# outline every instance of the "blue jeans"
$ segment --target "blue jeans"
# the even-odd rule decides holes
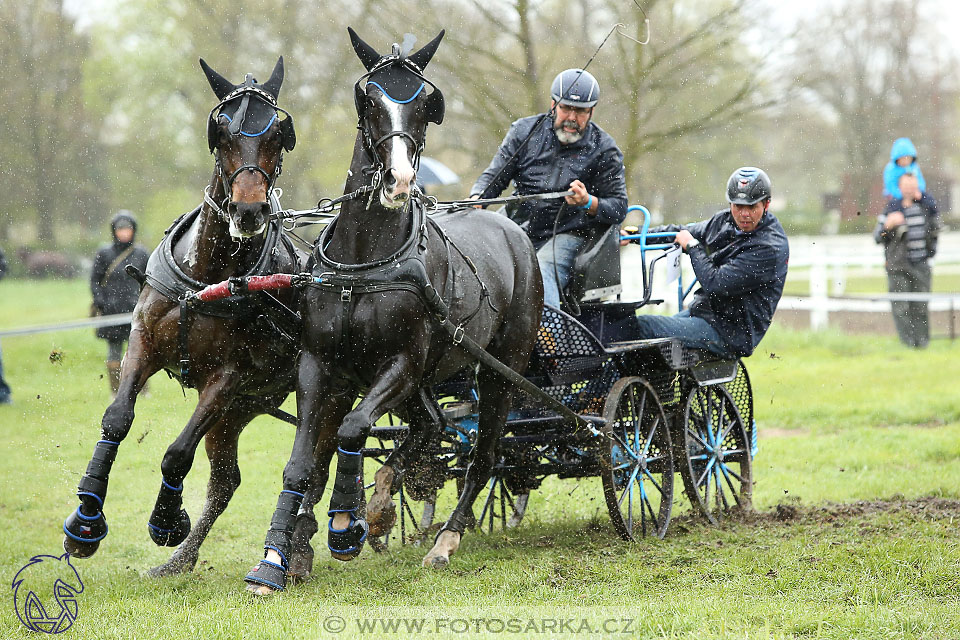
[[[537,255],[544,286],[544,304],[559,308],[561,300],[560,292],[569,282],[575,260],[580,250],[586,243],[586,239],[576,235],[563,233],[557,235],[552,238],[538,250]],[[559,275],[559,285],[556,279]]]
[[[688,310],[684,310],[674,316],[640,315],[636,317],[639,337],[643,339],[671,337],[676,338],[686,347],[703,349],[727,359],[736,359],[733,355],[728,352],[718,332],[704,319],[691,316]]]

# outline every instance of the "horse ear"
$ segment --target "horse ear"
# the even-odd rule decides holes
[[[361,39],[351,27],[348,27],[348,32],[350,36],[352,45],[354,49],[365,68],[369,71],[382,57],[375,49]]]
[[[227,95],[236,88],[234,84],[215,71],[201,58],[199,61],[211,87],[218,99],[222,100]]]
[[[264,90],[271,94],[275,99],[279,97],[279,93],[284,77],[284,72],[283,57],[280,56],[270,77],[267,82],[262,85]]]
[[[434,55],[446,31],[442,29],[437,36],[418,51],[410,55],[409,59],[423,71]]]

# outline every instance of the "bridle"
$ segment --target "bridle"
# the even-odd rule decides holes
[[[429,84],[431,91],[427,96],[425,114],[428,122],[442,123],[444,111],[444,99],[442,93],[433,82],[424,77],[421,68],[401,53],[399,44],[394,44],[391,54],[383,57],[365,74],[356,81],[354,89],[355,104],[358,115],[358,129],[361,135],[361,144],[370,161],[370,165],[363,169],[363,174],[371,176],[369,205],[376,190],[382,186],[385,167],[378,153],[380,146],[394,137],[409,140],[414,150],[414,155],[411,163],[415,170],[419,170],[420,158],[425,146],[426,126],[419,142],[409,132],[402,130],[393,130],[375,139],[367,116],[370,99],[366,94],[366,84],[374,84],[388,100],[398,104],[408,104],[417,98]],[[365,82],[374,74],[392,65],[399,65],[420,80],[421,84],[411,97],[401,100],[394,97],[382,86],[375,81]]]
[[[232,191],[232,186],[238,175],[246,171],[262,174],[267,184],[267,195],[271,193],[277,178],[282,174],[283,150],[292,151],[296,141],[292,117],[285,109],[278,107],[275,96],[254,85],[252,74],[247,74],[244,84],[227,94],[210,112],[207,122],[207,133],[209,150],[215,155],[216,172],[226,195],[221,203],[217,203],[210,194],[211,186],[207,187],[204,192],[204,201],[225,221],[229,221],[226,211]],[[287,116],[279,121],[282,140],[282,147],[273,174],[269,174],[258,164],[243,164],[228,176],[224,170],[220,151],[216,143],[220,117],[226,118],[229,124],[228,131],[231,135],[241,135],[249,137],[258,137],[266,133],[278,119],[278,112]],[[251,98],[264,102],[274,110],[274,115],[261,131],[249,134],[241,129],[248,109]],[[215,113],[224,106],[237,98],[242,98],[240,105],[232,117],[224,113]]]

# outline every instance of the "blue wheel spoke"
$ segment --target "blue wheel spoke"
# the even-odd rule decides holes
[[[632,472],[628,481],[625,486],[625,489],[618,501],[618,506],[622,505],[623,499],[626,495],[628,491],[630,491],[640,469],[639,465],[637,465]],[[632,499],[632,492],[631,497]]]
[[[663,488],[659,484],[649,471],[644,470],[643,475],[647,477],[661,495],[662,496],[664,492]]]
[[[720,463],[721,468],[724,472],[726,474],[732,475],[738,481],[742,484],[743,483],[743,479],[740,474],[736,472],[724,463]]]
[[[621,447],[629,456],[635,460],[639,460],[639,456],[633,451],[627,443],[619,438],[617,434],[614,433],[613,436],[615,440],[619,443]]]
[[[695,440],[705,449],[709,451],[713,451],[713,447],[709,445],[706,441],[704,441],[700,434],[688,428],[687,433]]]
[[[719,464],[714,471],[714,477],[716,488],[716,492],[718,503],[718,508],[721,508],[725,511],[729,509],[729,505],[721,482],[721,474],[719,470]]]
[[[704,482],[705,479],[710,472],[712,467],[715,466],[716,458],[711,458],[705,468],[703,473],[697,481],[696,486],[701,486]]]
[[[738,504],[740,503],[739,497],[739,493],[731,481],[730,474],[734,474],[734,472],[721,463],[720,468],[723,473],[724,479],[729,487],[730,490],[735,499]],[[741,483],[742,488],[742,480],[737,476]]]
[[[653,442],[653,438],[657,428],[660,426],[660,417],[658,414],[653,421],[653,423],[647,434],[646,439],[643,446],[642,455],[646,456]]]

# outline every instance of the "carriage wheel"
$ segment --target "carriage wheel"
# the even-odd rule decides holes
[[[605,442],[601,449],[601,475],[605,498],[614,528],[624,540],[631,540],[650,535],[661,539],[666,533],[670,519],[673,497],[674,465],[668,424],[663,408],[653,388],[640,377],[628,377],[617,380],[607,395],[603,416],[606,422],[604,429]]]
[[[525,514],[529,498],[529,492],[519,493],[514,493],[509,489],[508,482],[502,475],[491,475],[487,485],[487,490],[482,510],[477,522],[478,528],[485,533],[492,534],[496,528],[498,520],[502,531],[519,526]]]
[[[684,411],[683,432],[683,449],[680,453],[683,459],[681,470],[686,492],[691,502],[711,523],[716,524],[735,509],[751,510],[752,482],[752,467],[749,441],[743,422],[730,394],[723,386],[711,386],[693,388],[688,396]]]

